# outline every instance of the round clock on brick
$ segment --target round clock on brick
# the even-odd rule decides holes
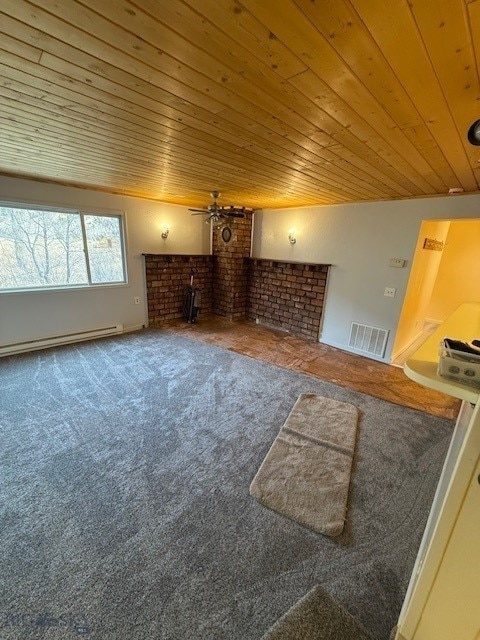
[[[221,233],[223,241],[226,243],[227,243],[231,240],[232,236],[232,232],[230,228],[225,226],[222,230],[222,233]]]

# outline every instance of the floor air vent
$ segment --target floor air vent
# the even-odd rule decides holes
[[[354,349],[361,351],[380,357],[384,356],[388,335],[388,330],[378,328],[352,322],[349,342],[349,346]]]

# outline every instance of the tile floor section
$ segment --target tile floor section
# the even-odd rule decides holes
[[[341,386],[356,390],[400,405],[424,411],[433,415],[452,419],[456,419],[461,402],[451,397],[424,387],[412,381],[406,376],[401,368],[373,360],[319,343],[306,340],[281,331],[247,321],[238,321],[234,322],[212,315],[199,318],[199,323],[191,325],[179,320],[158,328],[177,333],[282,367],[314,376]]]

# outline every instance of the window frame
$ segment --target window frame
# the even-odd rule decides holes
[[[31,293],[47,291],[67,291],[97,289],[97,288],[124,287],[129,284],[127,261],[126,230],[126,221],[124,212],[118,211],[106,211],[101,209],[86,207],[74,208],[43,204],[6,201],[0,201],[0,208],[30,209],[57,213],[74,214],[79,216],[82,236],[88,283],[70,284],[24,287],[0,288],[0,294]],[[116,282],[106,282],[96,283],[92,282],[87,237],[84,216],[112,217],[119,219],[120,245],[122,261],[123,280]]]

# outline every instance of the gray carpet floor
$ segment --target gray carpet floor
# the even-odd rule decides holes
[[[302,598],[282,617],[277,621],[261,640],[371,640],[371,638],[359,624],[357,619],[352,616],[322,588],[317,585]]]
[[[160,330],[144,332],[0,360],[1,511],[0,538],[1,565],[0,634],[3,639],[84,637],[99,640],[258,640],[274,622],[317,583],[349,611],[376,640],[385,640],[396,622],[451,434],[453,423]],[[336,540],[319,535],[265,508],[249,495],[249,485],[296,399],[301,392],[313,392],[356,405],[361,412],[346,527]]]

